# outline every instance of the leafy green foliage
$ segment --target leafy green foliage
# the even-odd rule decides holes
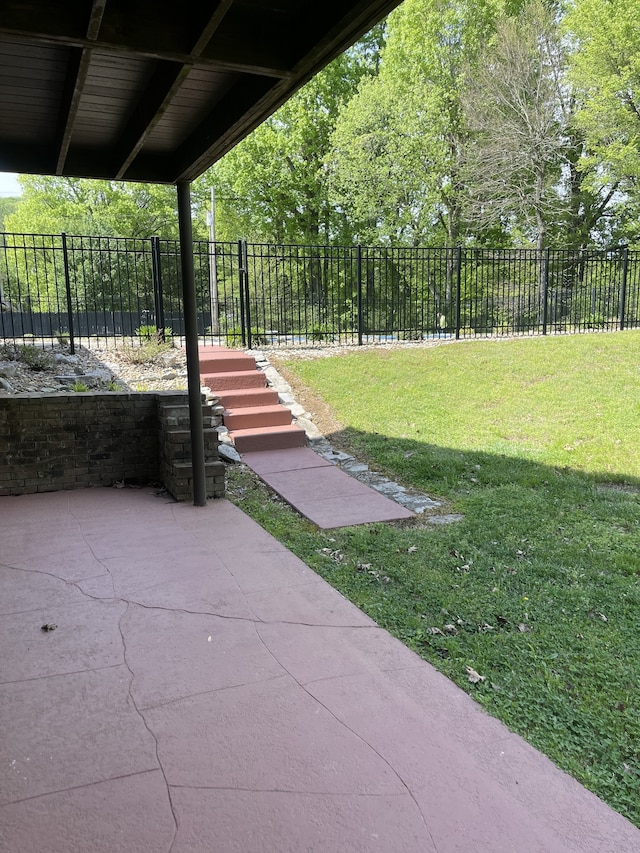
[[[53,359],[48,353],[33,345],[29,344],[16,349],[17,358],[28,366],[31,371],[38,372],[49,369],[53,363]]]
[[[572,77],[582,97],[577,119],[588,135],[594,155],[618,177],[639,179],[640,175],[640,96],[638,92],[640,77],[640,31],[638,25],[640,6],[637,0],[610,0],[604,3],[597,0],[576,0],[567,16],[566,29],[577,38],[577,48],[572,59]]]
[[[216,190],[216,228],[219,239],[236,239],[243,236],[253,241],[319,243],[352,242],[345,216],[330,203],[324,178],[324,161],[329,149],[329,141],[340,108],[353,94],[360,79],[376,68],[379,46],[384,36],[384,27],[378,26],[353,48],[339,57],[317,75],[270,118],[211,169],[198,184],[200,193],[213,184]]]
[[[122,355],[125,361],[131,364],[149,364],[156,363],[162,355],[172,349],[171,341],[163,342],[156,338],[151,338],[143,341],[140,346],[136,346],[126,347],[122,349]]]
[[[462,235],[460,159],[469,138],[459,98],[466,69],[475,63],[480,49],[490,36],[500,4],[494,0],[449,3],[442,0],[407,0],[389,17],[389,34],[381,59],[380,74],[362,84],[358,94],[341,113],[333,139],[332,166],[336,199],[356,220],[364,241],[380,240],[415,245],[433,241],[456,246]]]
[[[63,231],[72,234],[106,235],[135,237],[146,237],[154,235],[170,238],[177,238],[177,199],[175,189],[167,186],[40,176],[23,175],[18,178],[23,191],[13,212],[5,218],[5,230],[20,233],[58,234]]]

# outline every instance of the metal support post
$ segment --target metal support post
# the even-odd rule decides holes
[[[190,191],[190,184],[186,181],[178,181],[177,188],[181,262],[186,354],[187,358],[188,393],[190,421],[193,489],[193,502],[195,506],[206,506],[206,481],[202,403],[200,387],[196,294],[193,249],[193,236]]]

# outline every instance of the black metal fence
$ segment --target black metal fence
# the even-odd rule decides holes
[[[623,247],[604,251],[385,248],[260,245],[239,243],[195,243],[195,261],[199,333],[204,341],[246,347],[316,343],[365,343],[394,340],[419,340],[439,336],[466,337],[524,334],[533,335],[640,327],[640,252]],[[84,345],[106,337],[117,343],[148,338],[156,329],[180,339],[184,334],[179,243],[153,237],[149,239],[55,235],[0,234],[0,339],[41,341],[81,339]]]

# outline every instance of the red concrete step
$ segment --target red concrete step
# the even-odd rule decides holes
[[[237,409],[227,409],[224,413],[224,425],[231,431],[291,424],[292,419],[291,412],[281,404],[280,405],[266,406],[245,407]]]
[[[247,388],[245,389],[239,389],[223,390],[218,395],[221,403],[227,410],[234,410],[247,407],[268,406],[272,406],[278,404],[279,399],[278,394],[275,390],[268,388]]]
[[[199,366],[201,374],[214,374],[226,372],[232,372],[256,370],[256,362],[254,357],[244,353],[231,350],[208,350],[201,348],[199,350]]]
[[[278,450],[306,446],[307,442],[306,433],[298,427],[292,424],[285,426],[273,426],[256,429],[250,429],[236,430],[231,433],[236,449],[240,453],[264,450]]]
[[[256,369],[244,371],[232,371],[216,373],[209,373],[201,374],[201,380],[202,384],[210,388],[213,393],[217,393],[224,390],[236,390],[244,388],[266,388],[266,380],[264,374]]]

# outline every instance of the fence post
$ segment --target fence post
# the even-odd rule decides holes
[[[69,327],[69,333],[70,353],[75,355],[75,347],[74,330],[72,300],[68,255],[67,236],[65,232],[61,233],[62,243],[64,271],[68,321]]]
[[[362,278],[362,247],[359,243],[356,248],[356,273],[357,295],[357,325],[358,345],[363,346],[363,301]]]
[[[619,327],[621,331],[625,328],[626,297],[628,268],[628,245],[623,248],[622,280],[621,284],[620,305],[620,312]]]
[[[455,339],[459,341],[461,332],[461,275],[462,253],[462,247],[458,245],[456,252],[456,299],[455,322]]]
[[[542,331],[543,335],[547,335],[548,317],[548,291],[549,273],[550,251],[548,246],[545,251],[545,259],[542,286],[542,292],[541,296],[543,303],[542,307],[543,309],[543,327]]]
[[[151,236],[152,278],[157,335],[161,341],[165,341],[165,325],[162,283],[161,266],[159,237]]]
[[[243,239],[242,243],[243,257],[244,282],[245,294],[245,313],[247,332],[247,345],[248,349],[252,349],[253,340],[252,339],[251,316],[250,304],[249,285],[248,254],[248,247],[247,240]]]
[[[244,269],[243,240],[238,240],[238,247],[239,292],[240,300],[240,321],[242,348],[246,347],[245,307]]]

